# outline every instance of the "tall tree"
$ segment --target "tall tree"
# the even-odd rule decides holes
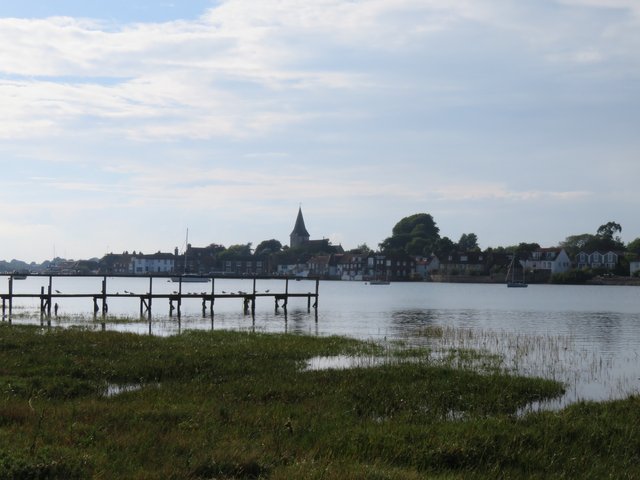
[[[460,238],[458,242],[458,249],[462,252],[480,251],[478,244],[477,234],[473,233],[463,233]]]
[[[250,257],[252,253],[251,250],[251,242],[246,244],[241,244],[231,245],[223,252],[219,253],[218,258],[220,259],[224,259],[243,258]]]
[[[540,249],[540,245],[537,243],[529,243],[521,242],[515,249],[515,254],[518,259],[526,259],[530,258],[533,252]]]
[[[428,255],[432,252],[439,238],[439,229],[430,214],[420,213],[402,218],[392,229],[392,236],[384,240],[379,246],[384,253],[393,254]]]
[[[614,235],[616,232],[619,233],[622,231],[621,225],[615,222],[612,221],[600,226],[597,231],[596,235],[604,239],[614,240]]]
[[[365,243],[359,245],[355,248],[350,250],[349,253],[353,253],[358,254],[367,255],[372,252],[371,248]]]
[[[434,249],[434,253],[439,256],[445,256],[450,254],[456,251],[457,246],[450,238],[445,236],[439,239],[436,243]]]
[[[573,235],[569,236],[562,242],[560,242],[560,247],[564,248],[570,256],[576,256],[579,252],[587,249],[589,245],[592,245],[595,239],[595,235],[585,233],[583,234]]]
[[[265,240],[259,243],[255,249],[254,254],[257,256],[270,254],[279,252],[282,250],[282,246],[281,242],[275,239],[271,239],[269,240]]]
[[[621,225],[615,222],[612,221],[600,226],[597,231],[596,236],[598,240],[597,244],[594,249],[601,250],[624,250],[624,244],[619,236],[613,236],[617,233],[621,233],[622,229]]]
[[[640,254],[640,237],[639,237],[628,243],[627,247],[627,251],[632,252],[630,253]]]

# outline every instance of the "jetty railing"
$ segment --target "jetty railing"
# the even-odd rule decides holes
[[[299,277],[241,277],[240,280],[252,280],[252,291],[248,292],[240,291],[236,293],[222,291],[218,293],[215,289],[216,279],[239,279],[235,277],[220,277],[205,275],[197,277],[211,284],[211,290],[204,292],[193,292],[183,291],[183,283],[187,283],[193,277],[158,274],[146,274],[142,275],[122,274],[93,275],[89,274],[27,274],[33,277],[48,277],[48,285],[40,287],[40,292],[14,293],[14,284],[16,277],[23,281],[26,275],[8,274],[0,274],[8,278],[8,293],[0,293],[2,304],[2,319],[12,320],[14,299],[39,299],[41,317],[51,317],[52,313],[57,316],[58,305],[56,300],[67,298],[86,298],[92,301],[94,317],[100,314],[103,318],[107,317],[109,300],[117,298],[135,298],[139,300],[140,317],[146,316],[150,321],[154,300],[168,300],[169,316],[177,315],[180,319],[182,302],[188,299],[197,299],[201,301],[203,317],[208,312],[213,316],[215,300],[228,299],[241,300],[244,314],[254,314],[256,309],[256,299],[267,298],[273,299],[276,313],[281,307],[285,311],[291,298],[302,298],[307,300],[307,311],[310,312],[313,306],[317,313],[319,293],[319,278],[312,278],[315,282],[315,291],[305,293],[293,293],[289,291],[289,281]],[[53,288],[53,280],[59,278],[74,278],[102,278],[100,291],[89,293],[63,293]],[[148,291],[143,293],[123,292],[108,292],[108,278],[122,278],[149,279]],[[255,283],[259,280],[283,280],[285,289],[280,292],[271,291],[257,292]],[[153,291],[153,281],[157,279],[173,280],[177,285],[177,289],[170,293],[157,293]]]

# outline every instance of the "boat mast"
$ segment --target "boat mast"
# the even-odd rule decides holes
[[[184,253],[184,259],[183,274],[186,274],[187,272],[187,262],[188,242],[188,229],[187,227],[186,232],[185,246]]]

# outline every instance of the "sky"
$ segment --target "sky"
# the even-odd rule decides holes
[[[533,242],[552,247],[571,235],[596,232],[599,226],[613,220],[621,225],[623,242],[640,237],[640,126],[640,3],[636,0],[292,0],[183,0],[179,1],[121,0],[23,0],[0,3],[0,258],[40,262],[58,256],[77,259],[135,250],[149,253],[184,248],[187,228],[193,246],[245,244],[275,238],[287,245],[300,205],[312,239],[326,238],[349,249],[364,243],[375,249],[402,217],[430,212],[443,235],[457,241],[462,233],[476,233],[482,248]]]

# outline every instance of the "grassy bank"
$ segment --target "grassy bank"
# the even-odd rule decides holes
[[[189,332],[169,339],[121,333],[72,330],[43,331],[37,328],[1,325],[0,330],[0,478],[72,478],[207,479],[211,478],[328,479],[508,478],[587,477],[631,478],[640,476],[640,400],[636,398],[601,404],[578,404],[558,413],[541,413],[518,417],[515,413],[529,402],[559,395],[563,387],[551,381],[508,376],[482,362],[482,371],[454,368],[464,350],[436,365],[425,350],[398,351],[339,337],[324,338],[233,332]],[[336,355],[385,357],[388,361],[365,368],[310,371],[304,367],[310,357]]]

